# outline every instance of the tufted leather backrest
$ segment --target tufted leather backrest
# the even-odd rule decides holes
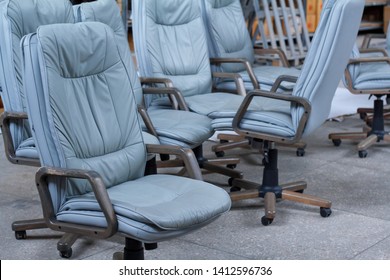
[[[202,20],[199,0],[174,0],[170,1],[148,0],[133,0],[132,4],[133,14],[133,33],[136,53],[140,72],[142,76],[166,77],[172,80],[175,87],[179,88],[184,96],[189,96],[211,92],[212,83],[205,28]]]
[[[357,36],[358,31],[364,6],[364,0],[329,0],[324,3],[320,22],[315,33],[311,46],[305,60],[302,71],[294,88],[293,95],[303,97],[310,101],[313,111],[312,111],[304,133],[307,134],[321,125],[329,115],[330,108],[335,91],[342,77]],[[297,128],[300,119],[303,113],[303,109],[293,106],[291,111],[295,128]]]
[[[246,25],[244,16],[241,5],[240,0],[228,0],[224,1],[218,0],[202,0],[203,18],[207,28],[210,57],[240,58],[244,58],[251,63],[254,63],[254,55],[253,46]],[[233,64],[223,64],[220,69],[225,72],[239,72],[245,70],[245,66],[242,64],[235,63]]]
[[[128,93],[132,90],[131,79],[127,72],[112,29],[104,24],[96,22],[44,26],[38,28],[37,34],[30,35],[23,40],[26,79],[25,86],[32,88],[28,97],[28,107],[34,133],[43,165],[75,169],[93,170],[98,172],[102,177],[106,186],[110,187],[143,176],[146,159],[146,152],[141,133],[136,104],[133,95]],[[89,185],[84,182],[73,180],[68,182],[76,186],[72,192],[68,191],[54,198],[58,206],[68,196],[78,195],[91,191]]]

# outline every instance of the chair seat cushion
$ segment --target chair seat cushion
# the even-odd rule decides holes
[[[357,89],[379,89],[390,88],[390,65],[386,63],[365,63],[360,65],[360,69],[359,73],[354,81],[354,87]]]
[[[226,191],[222,189],[205,182],[182,177],[166,175],[161,174],[146,176],[136,180],[123,183],[112,187],[107,190],[117,216],[143,223],[166,230],[179,230],[204,224],[214,219],[229,210],[231,205],[231,201],[229,196]],[[87,216],[96,216],[96,212],[101,213],[99,206],[92,192],[84,195],[73,198],[69,198],[62,206],[57,216],[58,220],[62,221],[79,219],[81,210]]]
[[[21,157],[33,159],[39,159],[38,151],[37,150],[34,141],[32,137],[30,137],[22,142],[17,149],[16,148],[15,154],[17,157]]]
[[[183,146],[197,146],[205,141],[212,136],[213,132],[211,125],[211,120],[206,116],[186,111],[162,109],[152,109],[148,111],[149,118],[150,117],[159,137],[161,144],[173,144],[177,141],[177,144],[183,144]]]

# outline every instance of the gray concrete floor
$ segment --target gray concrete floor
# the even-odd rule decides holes
[[[259,198],[234,203],[231,211],[209,225],[193,233],[171,241],[162,242],[157,250],[146,251],[146,259],[217,259],[221,260],[234,259],[243,260],[247,259],[292,260],[299,259],[326,260],[331,259],[352,260],[363,260],[390,259],[390,150],[388,144],[380,143],[369,149],[368,157],[364,159],[358,157],[356,147],[357,141],[344,141],[340,147],[335,147],[327,137],[329,132],[344,131],[360,131],[363,123],[356,115],[347,117],[341,122],[327,122],[308,138],[304,139],[308,144],[305,157],[297,157],[293,148],[280,148],[279,160],[280,183],[299,180],[307,181],[308,187],[305,193],[319,196],[331,200],[333,213],[329,218],[321,218],[318,208],[285,201],[277,202],[277,215],[272,225],[266,227],[261,225],[260,219],[263,215],[263,203]],[[16,240],[10,226],[14,220],[37,218],[41,216],[40,201],[34,185],[34,174],[36,168],[13,165],[5,159],[2,139],[0,139],[0,259],[61,259],[55,247],[61,234],[47,229],[28,231],[26,240]],[[123,248],[123,237],[114,237],[107,240],[95,240],[88,238],[81,238],[74,244],[72,259],[112,259],[112,253]],[[236,168],[244,172],[245,178],[260,182],[262,173],[261,156],[258,152],[245,149],[227,151],[227,156],[240,156],[241,162]],[[207,173],[203,178],[228,190],[226,177]],[[205,150],[207,156],[214,156],[210,151],[211,143],[206,143]]]

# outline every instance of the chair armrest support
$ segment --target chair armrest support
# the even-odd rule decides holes
[[[147,86],[152,87],[156,84],[161,84],[168,88],[174,88],[173,82],[169,79],[168,78],[156,77],[141,77],[140,79],[141,85],[149,85]],[[177,100],[175,98],[174,94],[168,94],[168,97],[170,100],[174,109],[179,109],[179,105]],[[146,94],[146,92],[143,93]]]
[[[233,127],[234,131],[241,135],[247,136],[253,138],[261,139],[279,143],[285,143],[290,144],[298,142],[301,138],[303,133],[304,128],[309,117],[311,110],[311,106],[310,102],[306,99],[301,97],[293,96],[289,94],[281,93],[275,94],[275,93],[258,90],[250,92],[245,98],[237,112],[233,120]],[[299,123],[297,131],[293,139],[277,136],[265,133],[261,133],[248,130],[240,128],[240,123],[244,117],[251,102],[253,98],[258,96],[273,99],[279,100],[283,100],[288,102],[298,104],[304,108],[304,113]]]
[[[146,109],[143,106],[139,105],[138,106],[138,111],[142,118],[143,122],[144,122],[149,133],[153,135],[158,138],[158,134],[154,127],[154,126],[151,119],[148,114]]]
[[[283,67],[291,67],[291,66],[288,61],[286,54],[280,49],[270,49],[258,48],[254,48],[254,51],[256,55],[264,56],[265,55],[274,55],[278,56],[281,62]]]
[[[83,235],[93,236],[100,238],[107,238],[115,234],[118,228],[118,221],[110,199],[107,192],[106,187],[101,177],[97,172],[93,171],[73,169],[56,168],[50,167],[41,167],[36,174],[36,183],[41,200],[45,222],[51,229]],[[56,179],[63,178],[86,179],[91,185],[92,189],[106,219],[107,223],[107,227],[105,228],[88,226],[77,224],[61,222],[56,219],[53,203],[50,194],[48,180],[49,178]]]
[[[376,57],[362,58],[350,59],[344,72],[345,74],[345,78],[347,83],[347,87],[350,92],[354,94],[374,94],[372,95],[390,94],[390,88],[384,89],[364,89],[366,90],[356,89],[353,85],[353,80],[351,74],[349,70],[349,66],[354,65],[352,64],[368,63],[385,62],[389,64],[390,64],[390,57],[385,56],[387,57]]]
[[[210,58],[210,62],[212,65],[216,65],[218,66],[225,63],[239,63],[244,65],[250,79],[253,85],[254,89],[260,89],[260,86],[254,73],[252,66],[250,62],[244,58]]]
[[[387,51],[385,49],[377,48],[371,48],[367,49],[360,49],[359,52],[362,53],[379,53],[383,55],[385,57],[389,56],[388,55]]]
[[[235,81],[237,92],[235,92],[239,95],[244,96],[246,95],[246,91],[244,83],[242,77],[238,74],[234,73],[218,72],[213,72],[212,74],[213,78],[230,79]]]
[[[178,146],[168,145],[159,145],[147,144],[146,146],[148,154],[149,153],[162,154],[175,155],[181,158],[183,161],[187,171],[190,177],[197,180],[203,180],[202,174],[197,160],[192,150]]]
[[[189,109],[186,103],[185,102],[184,98],[180,91],[176,88],[172,87],[167,87],[163,88],[159,87],[146,87],[148,88],[143,88],[143,94],[167,94],[170,98],[171,102],[173,102],[173,107],[176,108],[187,111],[189,111]]]
[[[362,43],[361,48],[365,48],[364,49],[368,48],[372,39],[382,39],[386,38],[385,34],[376,34],[372,33],[370,34],[366,34],[363,38],[363,39]]]
[[[287,82],[296,83],[296,82],[298,79],[299,78],[295,76],[285,75],[280,75],[275,81],[270,91],[275,93],[280,86],[282,82]]]
[[[16,156],[10,128],[11,121],[19,121],[28,119],[27,113],[23,112],[18,112],[4,111],[0,116],[0,126],[2,130],[3,137],[5,149],[5,153],[7,158],[11,163],[31,166],[35,166],[39,167],[41,165],[39,159],[34,159],[19,157]]]

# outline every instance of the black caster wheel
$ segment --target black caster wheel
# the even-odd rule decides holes
[[[235,164],[228,164],[226,167],[230,169],[234,169],[238,166]]]
[[[367,113],[360,113],[359,115],[361,120],[365,120],[367,116]]]
[[[239,187],[233,186],[235,187],[231,187],[230,190],[231,194],[233,192],[235,192],[241,191],[241,188]]]
[[[26,239],[27,237],[26,231],[15,231],[15,238],[18,240]]]
[[[268,218],[265,216],[264,215],[261,219],[261,221],[262,225],[266,226],[270,225],[273,221],[273,219]]]
[[[332,212],[333,211],[329,208],[327,208],[321,207],[320,210],[320,215],[325,218],[330,216]]]
[[[171,157],[167,154],[160,154],[160,157],[161,161],[168,161],[170,158]]]
[[[336,147],[340,146],[342,141],[339,139],[333,139],[332,141],[335,147],[336,145]]]
[[[72,248],[70,248],[68,249],[63,251],[59,251],[60,256],[63,258],[67,259],[71,258],[72,254]]]
[[[220,144],[224,144],[230,142],[227,140],[221,139],[220,142]]]
[[[303,157],[305,154],[305,150],[302,148],[298,148],[296,152],[296,155],[299,157]]]
[[[366,158],[368,154],[369,153],[365,150],[360,151],[358,153],[360,158]]]
[[[229,186],[233,186],[233,182],[234,178],[229,178],[228,180],[228,184]]]
[[[294,192],[299,193],[303,194],[304,192],[304,190],[302,188],[301,190],[297,190]]]
[[[225,152],[223,151],[217,151],[219,152],[215,152],[216,157],[220,158],[225,156]]]

